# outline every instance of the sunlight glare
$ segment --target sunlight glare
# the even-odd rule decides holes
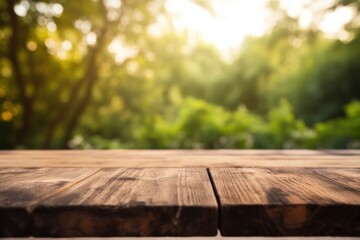
[[[54,15],[58,17],[60,17],[61,16],[63,12],[63,8],[61,4],[56,3],[51,5],[51,10]]]
[[[121,2],[120,0],[105,0],[104,3],[107,8],[113,8],[118,9],[120,8],[122,3]]]
[[[173,0],[169,0],[166,6],[171,15],[174,19],[174,24],[177,29],[187,29],[201,36],[206,41],[215,45],[222,51],[228,51],[229,49],[238,47],[247,35],[251,35],[260,36],[266,31],[266,11],[265,6],[266,0],[249,1],[227,0],[229,1],[213,0],[211,1],[214,11],[214,16],[206,10],[188,0],[181,1]]]
[[[97,40],[97,35],[93,32],[91,32],[87,34],[86,37],[86,43],[91,46],[94,46],[96,44]]]
[[[342,40],[346,40],[347,36],[346,32],[344,29],[344,25],[350,21],[353,17],[355,13],[353,9],[349,7],[338,7],[334,12],[327,14],[326,15],[323,21],[321,22],[320,27],[321,30],[331,37],[337,37]]]
[[[83,20],[77,19],[79,20],[76,20],[74,24],[76,28],[80,30],[81,32],[85,34],[89,33],[91,29],[91,25],[89,21]]]
[[[70,41],[66,40],[61,43],[61,48],[66,51],[70,51],[72,48],[72,43]]]
[[[254,0],[250,1],[230,0],[211,0],[212,7],[214,10],[214,15],[205,9],[197,5],[192,0],[167,0],[166,7],[172,19],[175,28],[181,31],[186,30],[190,32],[191,37],[198,37],[214,45],[225,55],[240,47],[246,36],[262,36],[271,26],[267,19],[271,18],[270,12],[267,8],[267,4],[270,0]],[[340,7],[332,13],[327,13],[324,19],[315,19],[314,14],[321,9],[325,9],[333,4],[334,0],[313,1],[309,0],[296,1],[280,0],[280,6],[292,17],[299,17],[299,23],[301,27],[306,28],[313,24],[323,31],[326,36],[340,39],[346,37],[346,32],[343,28],[346,23],[354,16],[354,11],[349,7]],[[307,9],[308,5],[312,7]]]
[[[15,5],[14,10],[14,11],[18,16],[22,17],[26,16],[28,11],[30,7],[30,3],[27,1],[21,1],[20,3]]]
[[[117,39],[115,39],[110,43],[108,47],[108,51],[113,54],[114,54],[115,61],[117,64],[121,64],[122,63],[126,60],[130,58],[132,58],[136,56],[138,52],[134,47],[127,46],[122,43],[121,40]]]
[[[48,31],[51,32],[56,32],[57,28],[56,24],[53,22],[51,21],[47,23],[46,26]]]

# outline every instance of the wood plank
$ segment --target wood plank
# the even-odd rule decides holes
[[[99,170],[94,168],[90,169],[85,169],[37,168],[33,169],[15,168],[11,168],[7,169],[0,169],[0,237],[8,237],[31,236],[31,213],[33,205],[42,199],[44,199],[89,176]]]
[[[359,240],[359,238],[355,237],[310,237],[312,238],[306,237],[254,237],[248,238],[250,237],[224,237],[220,235],[215,236],[217,237],[191,237],[191,239],[189,240]],[[146,237],[148,238],[144,238],[144,240],[179,240],[179,237]],[[26,238],[5,238],[1,240],[53,240],[50,238],[30,238],[32,239]],[[112,238],[109,240],[139,240],[139,237],[114,237],[116,238]],[[103,240],[105,239],[100,237],[98,238],[84,238],[78,237],[80,238],[71,238],[71,240]],[[56,238],[56,240],[69,240],[69,238]]]
[[[192,168],[152,169],[116,169],[108,168],[102,170],[78,184],[38,204],[34,211],[34,226],[33,230],[34,236],[49,237],[90,237],[99,236],[103,237],[118,236],[215,236],[217,232],[217,204],[206,169]]]
[[[301,167],[312,168],[317,167],[340,168],[360,168],[360,150],[328,150],[324,151],[306,150],[69,150],[49,150],[45,151],[33,150],[22,150],[20,151],[0,151],[0,167],[100,167],[117,167],[132,168],[155,167],[261,167]]]
[[[210,172],[220,206],[220,228],[222,235],[227,236],[360,236],[360,169],[315,169],[281,168],[211,168]]]

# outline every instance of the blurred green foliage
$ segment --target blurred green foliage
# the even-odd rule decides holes
[[[178,119],[166,118],[161,115],[152,116],[141,126],[135,124],[135,128],[131,131],[134,135],[125,142],[115,138],[105,137],[101,134],[85,138],[87,131],[81,132],[71,142],[73,148],[144,148],[167,149],[177,148],[192,149],[210,149],[217,148],[244,149],[249,148],[264,149],[268,148],[272,149],[327,148],[360,148],[360,101],[352,102],[346,106],[346,116],[315,124],[312,128],[306,126],[304,122],[296,118],[288,101],[283,100],[264,117],[249,112],[245,107],[241,107],[234,111],[230,111],[218,106],[210,104],[202,100],[187,97],[178,107],[175,111],[179,113]]]
[[[216,48],[193,37],[187,32],[175,31],[162,0],[128,1],[83,1],[58,0],[46,1],[17,1],[7,0],[0,3],[0,149],[23,148],[209,148],[360,148],[360,48],[359,13],[360,5],[358,1],[339,1],[331,8],[321,10],[328,13],[344,5],[353,7],[356,14],[347,27],[348,38],[344,40],[328,39],[314,26],[301,28],[298,19],[289,16],[275,1],[271,1],[270,7],[276,16],[271,30],[263,36],[247,38],[232,62],[224,61]],[[193,1],[209,12],[213,9],[204,1]],[[157,33],[160,26],[154,27],[159,18],[162,22],[161,34]]]

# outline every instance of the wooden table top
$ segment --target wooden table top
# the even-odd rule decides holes
[[[222,236],[360,236],[360,150],[328,150],[324,151],[302,150],[88,150],[84,151],[38,150],[22,150],[20,151],[0,151],[0,237],[105,237],[128,236],[215,236],[219,228]]]
[[[214,167],[323,167],[346,168],[360,168],[360,150],[325,150],[321,151],[309,150],[70,150],[66,151],[62,150],[22,150],[20,151],[0,151],[0,167],[99,167],[103,168],[108,167],[140,168],[159,167],[203,167],[207,168]]]

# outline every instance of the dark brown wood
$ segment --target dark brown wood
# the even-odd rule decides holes
[[[223,235],[264,236],[305,236],[318,235],[359,236],[360,228],[359,198],[360,185],[360,151],[328,150],[324,151],[302,150],[195,150],[109,150],[69,151],[55,150],[49,151],[0,151],[0,238],[6,236],[50,236],[54,237],[87,236],[207,236],[216,234],[218,214],[221,221],[220,227]],[[220,212],[217,206],[213,186],[216,186],[216,190],[221,204]],[[213,187],[205,167],[211,167]],[[232,168],[238,166],[246,168]]]
[[[227,236],[360,236],[360,169],[316,169],[282,168],[210,168],[211,176],[220,205],[220,228],[222,235]]]
[[[35,236],[61,237],[118,236],[215,236],[217,232],[217,204],[206,169],[175,168],[171,169],[113,169],[104,169],[78,184],[40,203],[34,211],[34,227],[33,231]]]
[[[0,170],[0,237],[25,236],[79,237],[110,236],[215,236],[217,232],[217,204],[206,169],[189,168],[157,169],[116,169],[108,168],[104,169],[70,168],[8,168]]]
[[[120,167],[133,168],[156,167],[301,167],[312,168],[317,167],[340,168],[360,168],[360,150],[328,150],[324,151],[304,150],[84,150],[49,150],[45,151],[33,150],[22,150],[20,151],[0,151],[0,167],[103,167]]]
[[[10,168],[8,169],[0,169],[0,237],[9,237],[13,236],[20,237],[31,236],[31,213],[34,206],[40,201],[61,191],[75,183],[80,181],[99,170],[94,168],[90,169],[81,169],[71,168],[67,169],[55,168],[35,168],[31,169],[25,168]]]

